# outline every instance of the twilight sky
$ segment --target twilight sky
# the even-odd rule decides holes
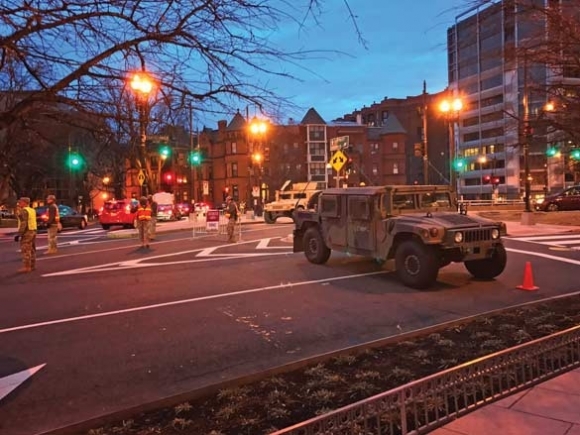
[[[456,15],[465,10],[468,0],[348,0],[367,45],[366,49],[358,40],[343,0],[329,0],[325,3],[323,14],[317,27],[310,26],[308,31],[299,32],[295,26],[285,34],[281,32],[273,37],[276,43],[285,49],[303,49],[338,50],[347,54],[330,54],[325,58],[303,61],[299,64],[305,68],[286,69],[300,78],[301,82],[285,79],[269,78],[267,86],[304,108],[294,113],[288,113],[285,118],[292,117],[300,121],[308,108],[314,107],[327,122],[367,105],[380,101],[385,97],[400,98],[421,93],[423,80],[427,80],[427,91],[433,93],[443,90],[447,84],[446,30],[454,21]]]

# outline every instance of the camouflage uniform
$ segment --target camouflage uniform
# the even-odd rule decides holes
[[[59,212],[58,207],[55,202],[55,198],[52,194],[47,197],[48,209],[48,219],[47,223],[48,243],[48,249],[45,254],[57,254],[57,244],[58,224],[60,220]]]
[[[30,198],[21,198],[19,201],[19,209],[18,218],[19,222],[18,233],[18,237],[20,241],[20,247],[23,263],[23,267],[17,271],[19,272],[24,273],[30,272],[35,269],[36,257],[36,246],[35,242],[36,238],[36,214],[34,209],[30,208]],[[34,221],[33,226],[29,223]]]
[[[237,205],[230,196],[227,199],[226,216],[228,217],[227,232],[228,238],[227,242],[235,242],[235,235],[234,237],[235,226],[238,216],[238,209]]]
[[[151,219],[149,222],[149,228],[148,226],[149,234],[149,240],[155,240],[156,234],[156,229],[157,213],[158,205],[156,201],[154,200],[152,195],[149,195],[148,198],[149,205],[151,209]]]

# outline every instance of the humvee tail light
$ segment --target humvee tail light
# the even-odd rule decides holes
[[[456,232],[454,237],[454,241],[457,243],[461,243],[463,240],[463,233],[461,232]]]
[[[439,232],[438,228],[431,228],[429,231],[431,237],[437,237]]]
[[[498,239],[500,236],[500,231],[497,229],[492,229],[491,236],[493,240]]]

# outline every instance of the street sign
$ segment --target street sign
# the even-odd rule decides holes
[[[208,210],[206,213],[206,230],[211,231],[218,231],[219,229],[219,221],[220,219],[219,210],[217,210],[211,209],[213,210]]]
[[[139,183],[140,187],[141,185],[142,187],[145,180],[145,175],[143,171],[144,170],[140,170],[138,174],[137,179]]]
[[[331,166],[333,167],[335,171],[339,172],[347,161],[347,157],[346,156],[343,152],[339,150],[334,153],[330,161]]]
[[[339,137],[331,138],[330,141],[330,152],[347,149],[349,145],[349,136],[341,136]]]

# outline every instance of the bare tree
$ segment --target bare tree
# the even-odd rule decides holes
[[[38,103],[69,106],[79,113],[98,113],[104,117],[116,116],[115,104],[107,100],[110,86],[125,90],[129,71],[149,70],[157,82],[158,95],[154,98],[163,99],[168,107],[184,106],[184,100],[193,101],[200,110],[228,113],[242,101],[264,108],[279,107],[281,98],[265,86],[267,75],[291,77],[279,67],[286,61],[299,66],[302,60],[333,52],[285,51],[272,44],[269,37],[283,26],[293,23],[301,27],[312,17],[317,24],[323,0],[270,1],[254,0],[169,0],[162,2],[155,0],[89,0],[77,1],[55,0],[3,0],[0,5],[0,22],[3,28],[0,38],[0,83],[6,84],[4,91],[19,93],[11,105],[3,104],[0,113],[0,130],[5,129],[27,117]],[[350,16],[360,41],[364,44],[347,0],[343,0],[346,14]],[[136,164],[146,167],[142,153]]]

